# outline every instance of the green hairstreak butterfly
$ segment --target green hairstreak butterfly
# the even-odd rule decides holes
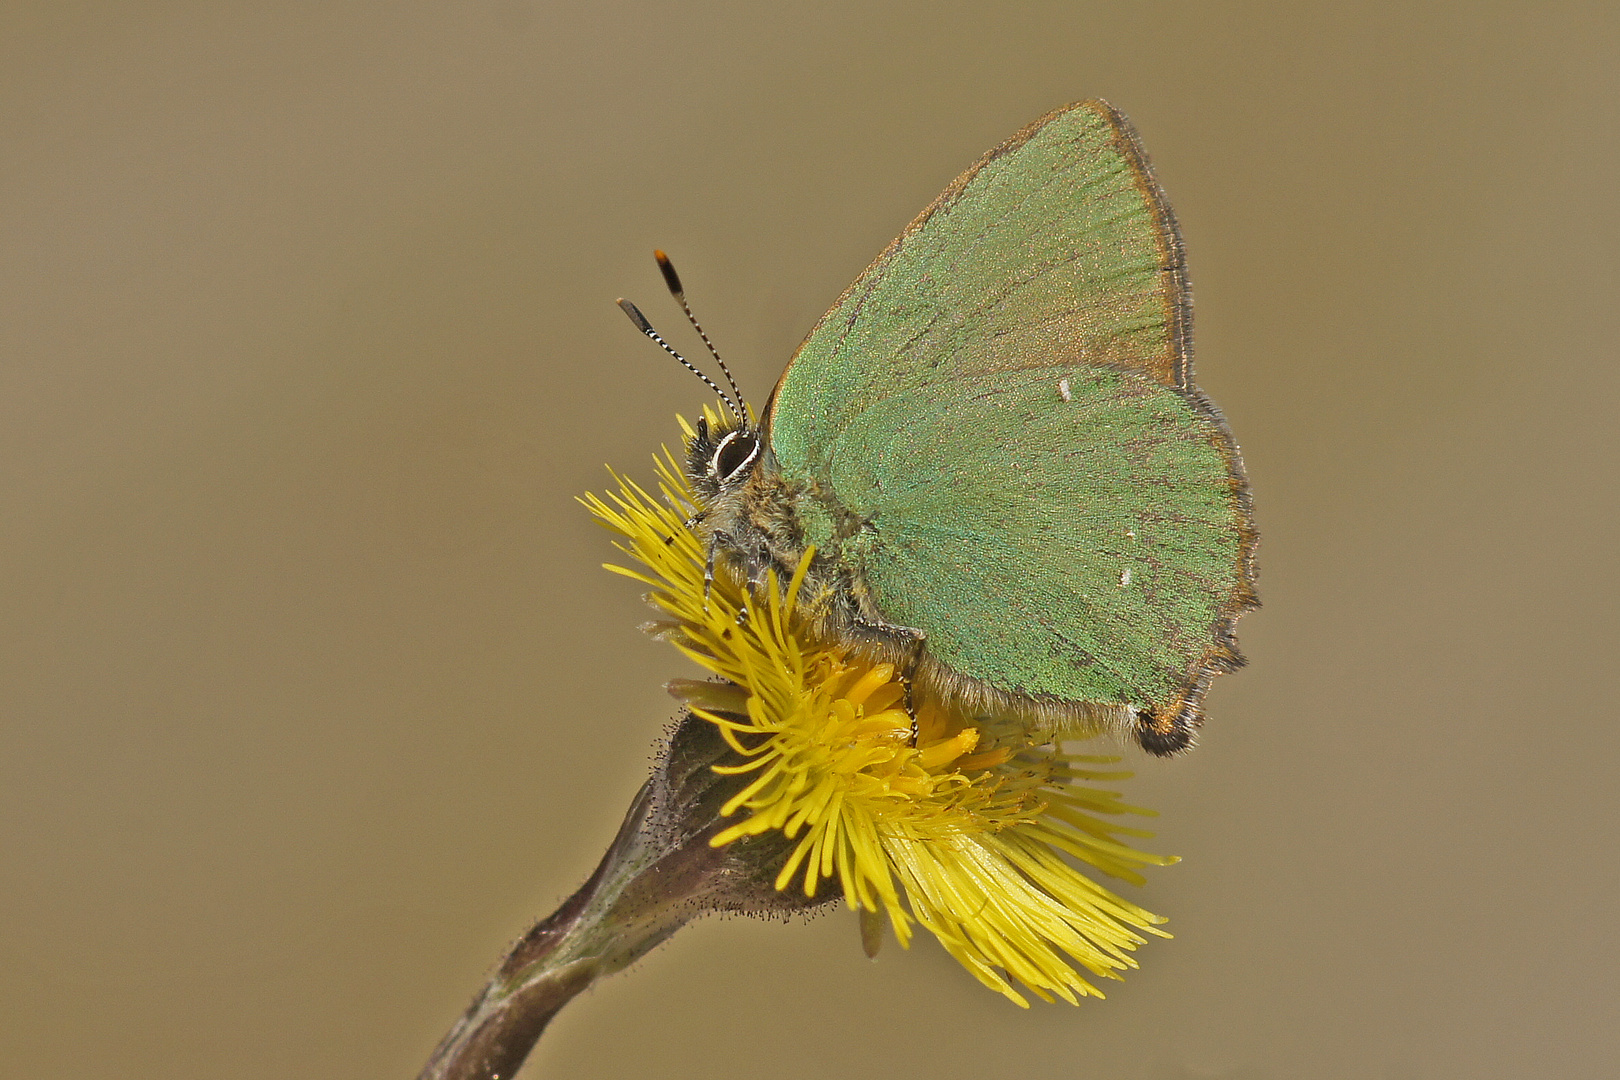
[[[1017,712],[1060,733],[1124,728],[1155,754],[1188,748],[1201,721],[1200,702],[1213,676],[1242,664],[1232,633],[1237,619],[1253,606],[1255,530],[1239,450],[1218,410],[1192,384],[1190,307],[1183,252],[1173,217],[1128,121],[1104,101],[1087,101],[1059,109],[1023,129],[957,178],[852,284],[797,349],[755,427],[732,381],[729,421],[699,425],[688,449],[690,475],[702,506],[693,523],[716,560],[761,586],[772,570],[784,582],[814,546],[806,596],[818,597],[826,629],[867,653],[902,664],[917,690],[967,712]],[[690,316],[679,281],[660,252],[667,282]],[[642,331],[664,344],[631,304],[623,304]]]

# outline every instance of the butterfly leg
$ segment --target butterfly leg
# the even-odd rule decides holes
[[[706,516],[706,511],[700,510],[687,518],[682,527],[690,531],[703,522]],[[675,538],[674,534],[666,537],[664,541],[666,545],[673,545]]]
[[[910,653],[902,675],[905,707],[910,721],[910,747],[916,748],[919,740],[920,728],[915,699],[915,674],[921,659],[925,639],[919,630],[911,645]]]
[[[728,533],[715,531],[710,536],[706,554],[703,591],[705,613],[707,610],[715,579],[718,553],[722,547],[737,548],[736,543]],[[765,579],[762,573],[749,576],[749,593],[756,597]],[[749,619],[749,608],[746,603],[737,611],[736,622],[741,627],[747,627]],[[761,557],[768,560],[768,552]]]
[[[706,614],[715,577],[717,554],[722,544],[732,543],[729,535],[717,531],[710,536],[706,554],[703,589],[704,610]]]
[[[904,694],[904,703],[910,722],[910,746],[916,747],[920,731],[915,696],[915,674],[919,666],[926,641],[926,634],[922,630],[871,619],[856,612],[852,620],[857,628],[901,642],[906,654],[899,667]]]

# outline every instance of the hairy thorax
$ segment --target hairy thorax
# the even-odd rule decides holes
[[[710,566],[744,577],[757,597],[772,577],[783,589],[798,571],[807,552],[815,550],[798,597],[806,612],[827,631],[878,646],[881,653],[899,652],[912,638],[903,634],[896,636],[872,603],[861,570],[870,527],[841,505],[830,489],[817,480],[795,481],[782,476],[769,452],[761,444],[757,453],[742,458],[741,440],[758,438],[753,432],[728,425],[700,424],[688,447],[688,472],[701,508],[693,523],[707,550]],[[881,648],[892,641],[896,649]]]

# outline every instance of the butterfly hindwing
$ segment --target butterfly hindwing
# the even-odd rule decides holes
[[[841,504],[866,527],[838,547],[888,621],[924,630],[931,660],[995,689],[1043,700],[1114,703],[1146,707],[1173,699],[1210,650],[1216,615],[1240,586],[1241,527],[1220,434],[1178,394],[1130,371],[1081,366],[970,376],[927,394],[927,408],[912,400],[919,390],[893,395],[858,415],[836,439],[827,477]]]

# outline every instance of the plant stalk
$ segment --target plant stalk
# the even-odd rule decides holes
[[[437,1047],[417,1080],[508,1080],[517,1073],[555,1013],[598,978],[624,969],[698,916],[715,910],[774,916],[806,912],[828,901],[791,890],[778,893],[772,880],[786,853],[780,836],[751,837],[716,848],[709,841],[727,824],[718,811],[740,780],[714,773],[713,764],[737,760],[711,724],[687,713],[673,730],[651,778],[639,791],[610,847],[588,881],[553,913],[534,924],[509,951],[478,996]]]

